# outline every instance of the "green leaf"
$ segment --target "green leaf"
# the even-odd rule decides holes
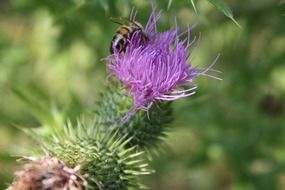
[[[12,88],[13,93],[24,103],[27,107],[36,117],[41,123],[48,124],[54,124],[53,119],[46,108],[42,105],[36,100],[35,100],[29,95],[28,95],[19,89],[15,88]]]
[[[232,20],[237,26],[241,27],[238,23],[234,18],[232,11],[228,5],[226,5],[226,3],[222,0],[207,0],[212,4],[226,16]]]
[[[195,5],[195,0],[190,0],[191,3],[193,7],[196,14],[198,13],[197,10],[196,3]]]
[[[172,4],[172,0],[169,0],[168,3],[167,9],[169,10],[169,8],[170,8]]]
[[[285,0],[280,0],[278,4],[279,4],[279,6],[285,3]]]
[[[107,0],[99,0],[100,5],[101,5],[106,12],[110,11],[109,10],[109,1]]]

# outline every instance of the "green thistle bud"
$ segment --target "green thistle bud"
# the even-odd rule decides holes
[[[137,110],[136,114],[131,117],[128,121],[121,126],[120,120],[126,113],[130,108],[132,104],[131,96],[130,98],[124,90],[116,81],[110,81],[105,92],[101,94],[101,100],[97,104],[97,114],[103,116],[99,121],[99,126],[102,126],[102,130],[113,131],[118,131],[119,136],[126,136],[131,137],[131,139],[127,146],[137,146],[144,149],[148,148],[155,147],[159,141],[165,137],[169,125],[173,119],[173,111],[171,106],[171,102],[166,101],[157,102],[147,111]]]
[[[87,177],[88,185],[95,189],[102,190],[100,189],[109,190],[124,190],[130,187],[141,188],[145,187],[139,183],[138,176],[153,173],[147,169],[147,165],[142,157],[143,152],[136,151],[136,147],[125,148],[125,145],[129,143],[131,139],[126,137],[119,137],[117,133],[101,133],[94,124],[90,123],[83,125],[80,121],[76,127],[69,122],[59,133],[54,135],[53,138],[47,138],[43,141],[41,141],[51,154],[59,158],[69,165],[73,167],[77,165],[81,165],[81,172]]]
[[[53,156],[63,161],[68,167],[73,168],[80,164],[80,172],[85,177],[89,187],[93,190],[124,190],[133,187],[137,189],[145,187],[140,184],[138,177],[142,175],[146,175],[152,173],[149,169],[143,158],[143,152],[137,150],[137,146],[129,146],[132,139],[128,134],[123,135],[119,130],[101,130],[105,129],[99,125],[102,118],[109,115],[95,115],[95,119],[90,121],[89,118],[78,120],[77,125],[69,121],[64,123],[64,117],[54,108],[51,113],[42,112],[45,117],[50,119],[48,120],[42,120],[42,126],[38,128],[28,129],[24,129],[24,131],[34,138],[37,142],[47,150],[48,154]],[[29,105],[33,101],[28,101]]]

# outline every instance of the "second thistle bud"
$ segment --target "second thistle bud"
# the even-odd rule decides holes
[[[79,175],[79,167],[73,168],[69,168],[65,163],[54,157],[47,156],[40,158],[28,158],[28,162],[22,169],[15,172],[15,179],[13,183],[9,186],[7,190],[58,190],[62,189],[71,190],[83,190],[87,189],[86,182],[83,176]]]

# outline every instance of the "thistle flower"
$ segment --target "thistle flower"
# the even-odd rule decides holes
[[[148,40],[146,42],[142,42],[141,37],[141,31],[135,32],[129,40],[125,53],[114,52],[114,54],[107,57],[108,65],[111,74],[115,76],[128,91],[133,100],[133,105],[129,112],[125,116],[124,120],[127,120],[137,109],[141,109],[147,111],[155,101],[160,100],[170,101],[195,94],[196,86],[191,84],[193,79],[201,75],[211,76],[206,73],[207,71],[211,70],[212,65],[206,69],[201,70],[193,67],[188,61],[190,54],[189,47],[194,43],[190,39],[190,28],[180,34],[177,22],[176,27],[163,32],[157,32],[156,25],[161,14],[156,14],[154,5],[152,8],[152,12],[145,28],[145,34]],[[181,36],[185,35],[186,33],[187,35],[186,39],[180,40]]]
[[[74,168],[69,168],[61,161],[54,157],[46,156],[42,158],[37,158],[31,157],[27,158],[30,163],[28,163],[20,170],[15,173],[16,177],[14,181],[7,190],[51,190],[49,189],[58,190],[64,189],[67,190],[80,190],[87,189],[84,178],[78,173],[79,167]]]

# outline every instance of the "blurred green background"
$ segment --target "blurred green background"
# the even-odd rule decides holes
[[[174,102],[176,119],[166,141],[168,145],[166,151],[154,157],[151,164],[157,173],[142,179],[146,185],[155,190],[264,190],[285,189],[285,102],[285,2],[281,0],[229,0],[224,2],[233,10],[235,18],[241,26],[241,29],[233,22],[206,0],[194,1],[198,10],[196,15],[190,0],[174,0],[168,9],[169,1],[155,1],[158,8],[163,10],[162,16],[159,22],[159,30],[162,31],[175,24],[173,19],[176,15],[181,29],[186,28],[188,24],[194,25],[193,34],[201,34],[200,44],[191,57],[192,65],[199,67],[207,67],[214,59],[217,54],[221,52],[221,57],[215,67],[223,72],[223,81],[218,81],[208,78],[201,78],[194,81],[199,85],[197,95]],[[0,7],[0,169],[0,189],[4,189],[11,180],[13,173],[18,166],[15,156],[26,152],[26,147],[33,142],[15,126],[34,127],[40,125],[28,108],[13,92],[14,88],[19,89],[33,98],[41,108],[48,110],[55,105],[65,115],[73,119],[85,112],[92,112],[96,100],[105,80],[106,66],[100,59],[108,55],[110,41],[117,26],[109,21],[110,16],[127,16],[134,4],[138,10],[138,21],[145,25],[150,11],[150,2],[142,0],[26,0],[0,0]]]

